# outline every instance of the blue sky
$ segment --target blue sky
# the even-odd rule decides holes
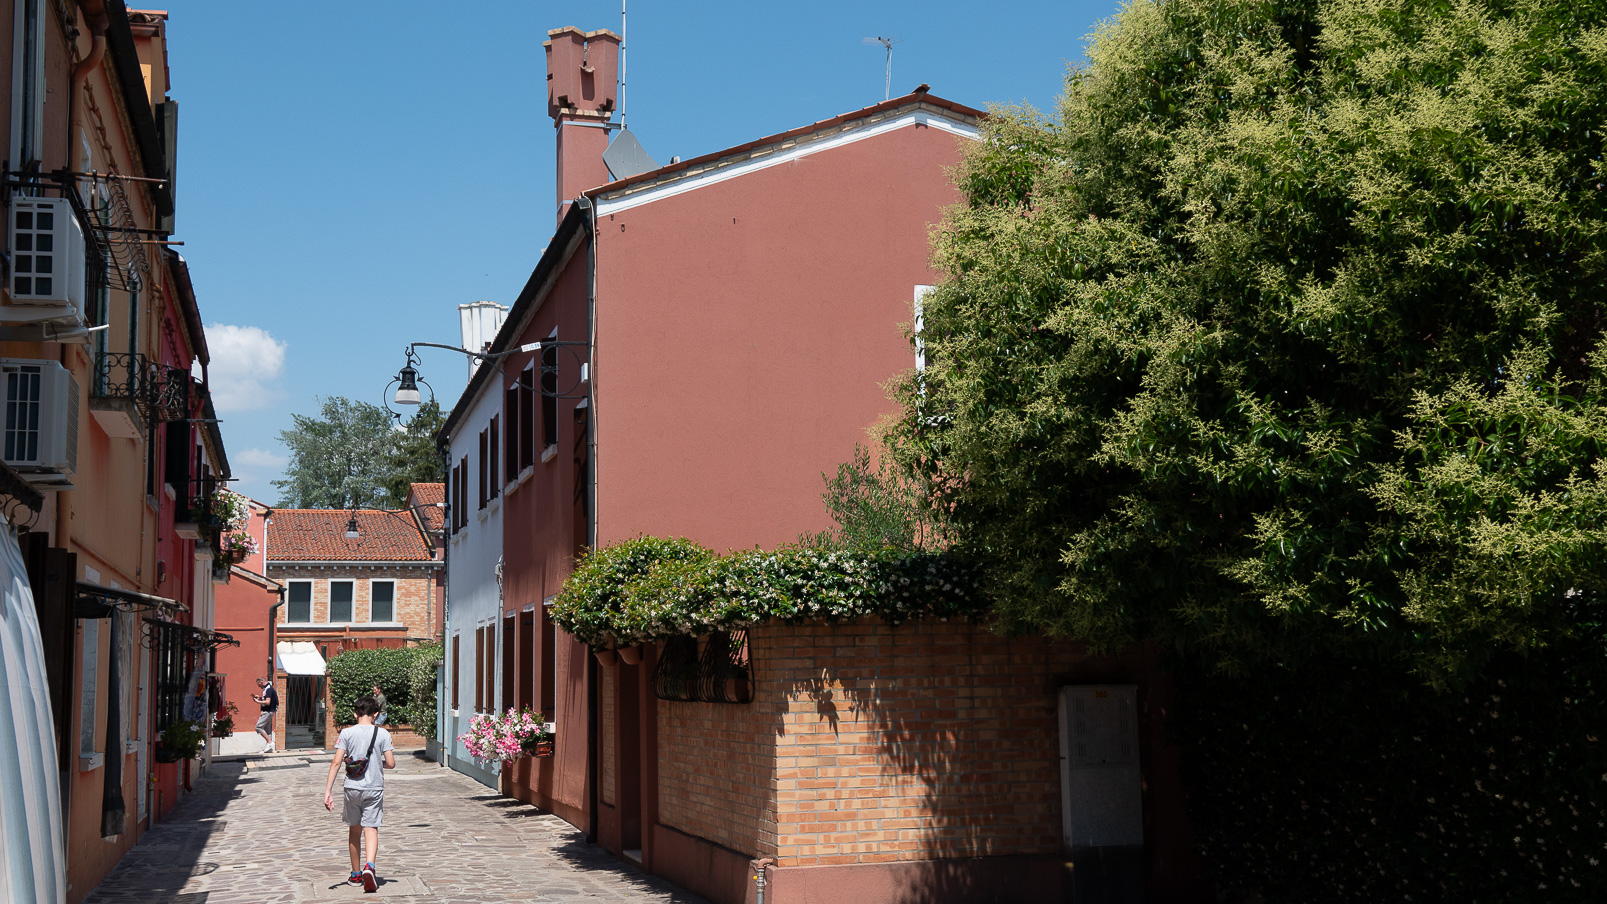
[[[226,447],[241,491],[273,503],[285,451],[277,439],[296,413],[315,413],[322,397],[338,395],[378,403],[408,341],[458,342],[456,305],[481,299],[512,303],[555,225],[553,131],[545,106],[544,32],[560,26],[619,29],[619,0],[574,0],[568,3],[256,3],[169,0],[171,95],[180,105],[177,239],[190,266],[214,358],[212,373]],[[861,43],[866,36],[894,35],[893,95],[926,81],[938,95],[974,106],[1024,102],[1050,110],[1095,23],[1117,11],[1116,2],[821,2],[795,4],[634,1],[628,9],[626,114],[632,131],[659,162],[706,153],[877,102],[883,98],[884,51]],[[423,374],[449,409],[465,384],[466,361],[450,352],[423,350]]]

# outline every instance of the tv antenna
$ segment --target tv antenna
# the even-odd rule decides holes
[[[902,42],[900,38],[876,36],[863,38],[862,43],[868,45],[880,45],[884,47],[886,52],[886,72],[884,88],[884,100],[890,99],[891,71],[892,66],[891,62],[893,45]]]
[[[621,0],[621,38],[619,56],[618,91],[620,122],[620,129],[625,129],[626,49],[627,20],[626,15],[626,0]]]

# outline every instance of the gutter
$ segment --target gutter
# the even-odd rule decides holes
[[[596,207],[592,200],[583,194],[571,208],[582,210],[586,218],[587,267],[588,367],[587,396],[587,479],[589,486],[589,498],[587,508],[587,542],[594,550],[597,544],[596,449],[595,357],[596,337],[596,277],[597,273],[596,228]],[[587,664],[587,737],[588,741],[587,776],[589,817],[587,841],[596,844],[600,814],[600,686],[599,663],[588,646],[585,656]]]
[[[147,184],[160,216],[171,216],[174,211],[173,187],[166,183],[165,155],[157,128],[124,0],[105,0],[110,22],[106,30],[107,47],[116,80],[122,89],[124,105],[134,136],[145,176],[156,181]]]

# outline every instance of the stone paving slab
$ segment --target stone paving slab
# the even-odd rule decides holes
[[[647,904],[707,904],[703,900],[585,843],[583,833],[548,812],[496,794],[470,778],[401,750],[397,769],[388,773],[378,872],[385,883],[376,895],[347,884],[346,826],[321,804],[327,758],[308,763],[304,753],[298,769],[294,758],[283,754],[214,765],[173,813],[146,833],[84,904],[323,904],[339,900],[383,899],[401,904],[584,902],[643,902]]]

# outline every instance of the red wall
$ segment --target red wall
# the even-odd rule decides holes
[[[598,347],[599,543],[606,545],[643,534],[688,537],[718,550],[779,544],[830,525],[821,502],[822,472],[834,473],[881,415],[896,410],[881,386],[897,373],[914,368],[914,352],[903,328],[912,322],[913,286],[938,281],[928,265],[928,230],[959,197],[944,170],[959,162],[963,138],[931,128],[910,126],[600,218],[598,225]]]
[[[215,628],[240,641],[240,647],[220,646],[216,655],[217,670],[225,675],[224,697],[241,708],[235,719],[235,731],[251,731],[260,709],[250,698],[258,691],[254,679],[270,675],[269,610],[278,600],[277,592],[236,574],[228,584],[215,586]]]

